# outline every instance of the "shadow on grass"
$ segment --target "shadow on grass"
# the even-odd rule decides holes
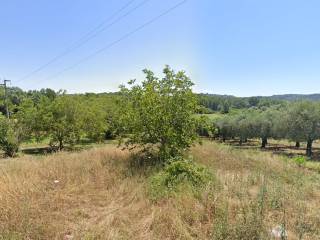
[[[266,147],[265,148],[261,148],[261,142],[256,140],[249,140],[245,142],[240,145],[238,140],[229,140],[224,142],[220,140],[216,140],[219,142],[233,147],[239,149],[250,149],[259,150],[267,152],[272,152],[273,154],[285,156],[291,158],[293,158],[299,156],[306,156],[305,151],[307,150],[306,149],[302,147],[298,148],[294,146],[290,146],[282,144],[268,143]],[[320,161],[320,148],[318,147],[314,147],[313,150],[313,155],[311,159],[309,160],[314,161]]]
[[[75,144],[71,145],[70,144],[63,146],[65,147],[61,150],[67,152],[76,152],[84,150],[89,149],[95,146],[99,146],[105,144],[109,144],[112,142],[101,142],[99,143],[85,139],[81,140]],[[21,150],[22,153],[32,155],[42,155],[54,153],[59,151],[59,148],[56,146],[34,146],[32,147],[26,147],[22,149]]]
[[[25,153],[23,154],[36,155],[43,155],[53,153],[58,151],[58,149],[57,148],[53,148],[48,146],[49,147],[33,147],[22,149],[21,152]]]
[[[149,153],[137,152],[136,153],[132,153],[129,159],[127,169],[127,173],[129,176],[133,176],[137,175],[142,176],[149,176],[154,173],[162,169],[164,165],[164,162],[160,161],[156,154],[152,153],[148,154]]]

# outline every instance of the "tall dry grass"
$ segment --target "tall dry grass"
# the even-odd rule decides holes
[[[216,194],[220,201],[217,201],[220,206],[216,207],[220,213],[216,215],[218,226],[222,224],[225,231],[227,231],[227,235],[222,238],[217,237],[213,239],[270,239],[270,232],[277,226],[284,226],[287,234],[287,239],[320,239],[320,210],[318,206],[320,199],[320,175],[316,172],[300,167],[288,158],[273,154],[269,152],[262,152],[258,150],[244,150],[209,142],[204,142],[203,146],[198,146],[193,149],[193,153],[196,157],[198,161],[216,170],[218,176],[223,186],[223,190]],[[250,232],[251,231],[257,231],[258,233]]]
[[[200,195],[195,195],[189,191],[156,201],[151,201],[146,190],[148,185],[148,177],[144,174],[135,174],[129,163],[130,154],[111,145],[75,153],[61,153],[40,157],[26,156],[11,160],[0,160],[0,239],[64,239],[68,235],[76,239],[239,239],[270,239],[270,230],[278,225],[284,225],[290,239],[320,239],[320,212],[318,206],[320,199],[320,178],[318,174],[301,168],[283,158],[256,151],[239,150],[206,141],[202,146],[195,146],[191,152],[195,160],[213,169],[219,180],[219,187],[204,189]]]

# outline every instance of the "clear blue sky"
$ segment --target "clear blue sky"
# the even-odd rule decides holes
[[[1,12],[0,35],[0,77],[10,78],[14,84],[24,89],[48,87],[56,89],[65,89],[69,92],[93,92],[116,91],[119,84],[126,82],[130,79],[142,77],[141,70],[146,67],[159,72],[166,63],[177,69],[185,69],[196,84],[195,91],[242,96],[279,94],[284,93],[311,93],[320,92],[320,0],[190,0],[172,12],[105,51],[73,68],[58,75],[64,69],[72,66],[80,60],[113,42],[181,1],[179,0],[150,0],[135,11],[98,35],[83,46],[60,59],[29,78],[22,80],[20,79],[64,51],[85,34],[126,4],[130,0],[79,0],[75,1],[55,0],[34,0],[30,1],[2,0],[0,4]],[[142,3],[145,0],[135,0],[118,17]]]

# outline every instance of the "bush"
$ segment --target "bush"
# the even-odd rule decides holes
[[[18,134],[19,132],[12,122],[9,120],[1,117],[0,122],[0,149],[4,151],[6,156],[10,157],[14,157],[18,151],[20,142]]]
[[[1,149],[4,151],[6,156],[11,157],[17,156],[16,155],[19,149],[19,144],[16,140],[12,138],[13,139],[9,139],[5,142],[1,143]]]
[[[195,163],[191,160],[187,160],[182,158],[174,158],[166,165],[164,169],[155,175],[151,177],[150,184],[150,192],[151,198],[155,199],[170,195],[170,193],[177,192],[182,185],[185,191],[186,188],[191,188],[192,191],[196,191],[208,184],[215,181],[214,174],[205,167]]]

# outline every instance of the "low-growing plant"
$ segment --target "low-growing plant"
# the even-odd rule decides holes
[[[215,182],[215,178],[212,172],[205,167],[201,165],[195,163],[190,159],[184,159],[179,157],[171,159],[164,169],[151,177],[150,182],[150,192],[151,198],[155,199],[170,195],[170,193],[179,192],[179,189],[182,185],[184,189],[190,188],[192,191],[196,191],[203,187],[211,182]]]
[[[294,158],[293,157],[293,161],[299,166],[304,166],[306,163],[306,158],[303,156],[298,156]]]

